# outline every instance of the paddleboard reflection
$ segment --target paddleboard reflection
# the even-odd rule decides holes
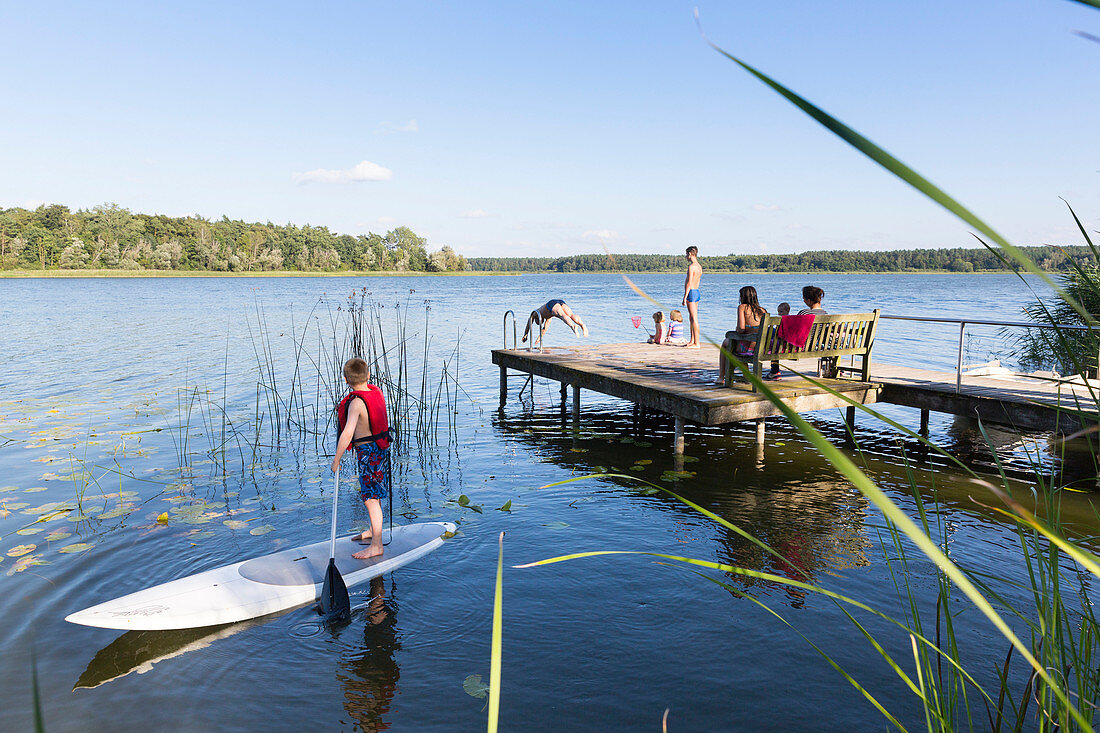
[[[220,626],[158,631],[129,631],[122,634],[95,655],[72,689],[94,688],[135,672],[142,674],[151,670],[158,662],[208,647],[217,641],[268,622],[285,614],[290,610],[253,619]]]

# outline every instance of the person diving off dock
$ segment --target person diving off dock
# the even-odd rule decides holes
[[[555,317],[561,320],[569,326],[577,337],[589,335],[588,328],[580,317],[561,299],[552,299],[537,309],[532,311],[527,322],[521,342],[526,343],[533,323],[540,325],[540,332],[537,340],[541,344],[542,337],[545,333],[549,325],[550,319]]]

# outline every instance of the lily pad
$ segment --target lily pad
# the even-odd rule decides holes
[[[37,546],[33,544],[27,544],[25,545],[18,545],[8,550],[6,554],[10,557],[20,557],[34,551]]]
[[[652,464],[653,461],[650,459],[640,459],[634,462],[638,465],[644,466]]]
[[[647,448],[652,447],[652,443],[647,441],[636,441],[635,444],[638,447]]]
[[[267,524],[261,526],[252,528],[249,533],[250,535],[259,536],[264,535],[271,532],[275,530],[274,526]]]
[[[245,529],[248,525],[246,521],[238,520],[224,520],[223,523],[226,526],[231,529]]]
[[[19,511],[31,505],[27,502],[14,502],[10,503],[3,504],[3,508],[13,511]]]
[[[499,511],[511,512],[511,500],[508,500],[505,504],[498,508]]]
[[[198,530],[189,535],[189,538],[193,540],[203,540],[211,538],[217,535],[213,530]]]
[[[464,507],[470,505],[470,500],[468,496],[464,494],[462,494],[458,497],[457,501],[459,505]]]
[[[489,691],[489,687],[483,680],[480,674],[474,674],[466,677],[463,683],[463,690],[470,696],[480,699],[485,699],[488,695]]]
[[[23,528],[16,531],[16,534],[21,535],[30,535],[37,534],[45,530],[44,526],[31,525],[33,526]]]
[[[49,542],[62,540],[72,536],[72,533],[62,530],[55,530],[44,536],[44,539]]]
[[[684,455],[683,454],[682,459],[685,463],[693,463],[699,461],[698,456]]]
[[[24,493],[36,493],[46,491],[48,487],[39,486],[37,487],[31,487],[24,490]]]
[[[28,555],[21,558],[8,570],[7,575],[10,576],[16,573],[22,572],[35,565],[44,565],[49,563],[42,559],[40,555]]]
[[[645,471],[646,467],[643,465],[641,465],[636,464],[631,466],[629,470],[631,470],[637,472]]]
[[[96,545],[93,543],[74,543],[58,549],[58,552],[64,554],[73,554],[83,552],[89,550]]]
[[[544,524],[544,526],[553,529],[563,529],[571,526],[567,523],[562,521],[556,521],[550,523]]]

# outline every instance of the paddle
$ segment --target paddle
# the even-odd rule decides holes
[[[350,618],[350,597],[345,583],[335,564],[335,548],[337,521],[337,514],[339,491],[339,465],[335,473],[330,546],[330,559],[327,567],[320,599],[320,610],[326,621],[336,621]]]

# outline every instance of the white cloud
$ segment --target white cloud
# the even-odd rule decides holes
[[[413,118],[403,125],[399,125],[391,122],[385,121],[379,124],[377,131],[382,132],[419,133],[419,126],[417,120]]]
[[[604,229],[592,230],[586,231],[581,235],[583,239],[605,241],[613,241],[621,239],[622,235],[615,231]]]
[[[364,160],[349,169],[317,169],[302,173],[295,173],[293,177],[294,181],[299,184],[314,183],[336,183],[340,184],[355,183],[367,181],[387,181],[391,179],[393,174],[391,170],[369,161]]]
[[[757,203],[753,204],[751,208],[755,211],[766,212],[772,212],[780,210],[780,208],[778,205],[770,204],[765,204]]]
[[[496,216],[482,209],[476,209],[474,210],[465,212],[458,214],[459,218],[488,218]]]
[[[397,220],[393,217],[387,216],[380,216],[377,220],[378,223],[383,224],[390,224],[395,222]]]

